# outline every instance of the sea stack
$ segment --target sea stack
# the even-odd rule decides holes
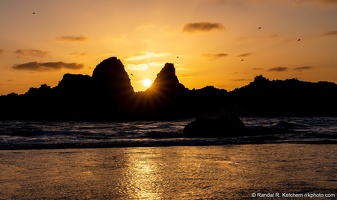
[[[179,82],[178,78],[175,73],[175,69],[173,64],[171,63],[166,63],[162,70],[158,73],[156,78],[152,85],[147,91],[150,91],[156,93],[164,93],[170,95],[184,91],[186,88],[180,83]]]
[[[104,60],[96,66],[93,72],[92,78],[97,90],[102,93],[113,99],[123,98],[134,95],[134,91],[130,81],[130,79],[121,61],[115,57],[111,57]]]

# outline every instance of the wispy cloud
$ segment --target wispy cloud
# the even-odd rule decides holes
[[[245,54],[241,54],[237,57],[247,57],[252,55],[252,53],[243,53]]]
[[[312,5],[320,7],[336,7],[337,5],[337,0],[246,0],[246,2],[251,3],[257,4],[276,3],[292,6],[301,6]]]
[[[44,51],[35,49],[19,49],[14,52],[14,53],[21,56],[26,56],[41,57],[45,57],[49,55],[49,52],[48,51]]]
[[[77,56],[84,56],[87,54],[83,52],[73,52],[68,55]]]
[[[63,36],[57,37],[58,40],[67,41],[78,42],[82,42],[88,39],[87,38],[87,37],[80,35],[82,36]]]
[[[163,67],[165,64],[165,62],[150,62],[146,64],[149,66],[154,67]]]
[[[238,82],[245,81],[249,81],[249,79],[240,78],[238,79],[232,79],[232,81]]]
[[[204,4],[214,3],[221,4],[227,4],[228,2],[227,1],[229,0],[201,0],[201,3]]]
[[[155,25],[151,23],[146,23],[142,24],[137,27],[136,26],[136,30],[143,31],[143,32],[147,32],[151,30],[155,27]]]
[[[138,52],[138,53],[131,55],[128,56],[124,59],[127,61],[137,61],[146,59],[151,58],[153,58],[166,57],[170,55],[170,53],[162,53],[146,52]]]
[[[85,66],[82,64],[74,63],[56,62],[41,62],[43,63],[37,62],[30,62],[26,63],[13,65],[13,69],[18,70],[41,71],[54,70],[59,70],[63,68],[67,69],[71,69],[74,70],[83,68]]]
[[[301,71],[300,72],[304,70],[309,70],[313,68],[314,67],[308,66],[304,66],[302,67],[298,67],[293,70]]]
[[[221,58],[226,57],[229,55],[225,53],[218,53],[216,54],[203,54],[203,56],[209,58],[207,59],[213,60]]]
[[[310,5],[310,4],[319,6],[324,7],[337,6],[337,0],[291,0],[293,1],[292,3],[296,5],[308,5],[306,4]]]
[[[265,70],[262,68],[252,68],[252,70],[257,70],[255,71],[260,70]]]
[[[110,44],[112,43],[119,42],[127,42],[125,35],[114,35],[112,36],[106,37],[102,39],[102,42]]]
[[[253,40],[270,41],[279,42],[283,43],[288,42],[294,39],[286,36],[284,36],[277,34],[273,33],[275,34],[262,35],[256,36],[241,36],[237,38],[237,41],[242,42],[248,41],[248,40],[252,41]]]
[[[127,64],[127,68],[130,70],[138,71],[139,70],[146,70],[148,69],[148,65],[143,63],[141,64]]]
[[[189,23],[185,24],[183,28],[183,32],[190,32],[188,33],[197,32],[207,32],[215,30],[223,30],[225,29],[223,25],[221,23],[203,22],[196,22],[194,23]]]
[[[329,31],[322,34],[325,36],[337,36],[337,31]]]
[[[286,71],[289,69],[286,67],[276,67],[274,68],[270,68],[268,71],[282,72]]]
[[[0,49],[0,55],[4,53],[4,50],[2,49]]]

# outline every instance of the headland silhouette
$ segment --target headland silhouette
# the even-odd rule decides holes
[[[134,92],[130,79],[121,61],[115,57],[110,57],[98,64],[94,70],[92,76],[77,74],[65,74],[57,86],[53,87],[43,84],[38,88],[31,88],[24,94],[11,93],[0,97],[1,112],[0,119],[5,120],[88,120],[92,121],[143,120],[171,120],[181,118],[216,115],[230,113],[240,116],[337,116],[337,84],[331,82],[321,81],[316,83],[300,81],[296,79],[278,80],[269,80],[261,75],[255,77],[254,81],[247,85],[229,92],[224,89],[219,89],[212,86],[206,86],[200,89],[189,89],[179,82],[173,63],[166,63],[157,76],[150,88],[142,92]]]

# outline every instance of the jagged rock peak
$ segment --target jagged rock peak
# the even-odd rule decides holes
[[[185,89],[185,88],[179,81],[177,75],[176,77],[175,69],[174,65],[171,63],[166,63],[164,67],[162,69],[157,75],[157,76],[152,85],[149,89],[151,92],[151,90],[158,91],[164,91],[170,93],[174,92],[173,93],[181,91]]]
[[[95,67],[97,68],[94,69],[92,77],[96,84],[100,87],[105,90],[108,90],[112,92],[119,92],[123,91],[123,93],[134,93],[133,87],[132,87],[130,79],[121,61],[115,57],[111,57],[104,60]]]
[[[91,78],[89,75],[75,74],[67,74],[69,73],[65,74],[64,75],[61,81],[58,83],[57,90],[65,91],[88,92],[91,90],[91,86],[92,82],[91,83]]]
[[[103,78],[107,76],[118,76],[118,75],[122,77],[125,75],[127,76],[127,74],[121,61],[115,57],[111,57],[104,60],[95,67],[97,68],[94,69],[92,77],[95,79],[99,78]]]
[[[162,69],[158,74],[154,82],[154,85],[159,84],[179,84],[179,81],[175,73],[175,69],[173,63],[166,63],[164,67]]]
[[[58,86],[62,87],[63,86],[67,87],[68,85],[75,84],[79,83],[83,81],[89,81],[91,77],[88,75],[76,74],[72,74],[66,73],[68,74],[64,74],[62,79],[59,83]]]
[[[175,68],[173,63],[166,63],[160,73],[171,74],[171,75],[175,75]]]
[[[268,83],[269,81],[270,80],[265,77],[261,75],[258,75],[260,76],[256,76],[254,79],[254,82],[257,83]]]

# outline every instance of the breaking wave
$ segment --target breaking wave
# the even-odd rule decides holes
[[[250,118],[240,118],[248,128],[258,130],[264,128],[271,128],[279,130],[274,134],[219,138],[195,138],[185,137],[183,133],[184,126],[195,119],[189,119],[173,121],[144,121],[122,122],[79,122],[73,121],[67,122],[12,121],[0,121],[0,149],[42,149],[65,148],[100,148],[146,146],[178,146],[213,145],[236,144],[286,143],[328,143],[337,144],[337,118],[330,117],[304,118],[275,118],[248,117]]]

